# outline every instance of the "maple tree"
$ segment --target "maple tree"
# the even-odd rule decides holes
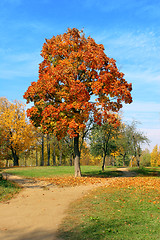
[[[12,152],[12,156],[14,160],[14,166],[20,165],[19,164],[19,153],[29,148],[34,141],[34,134],[33,127],[28,121],[27,122],[25,108],[24,110],[25,105],[20,102],[16,101],[12,102],[14,103],[9,102],[6,98],[2,97],[0,99],[0,121],[1,137],[5,143],[6,148],[10,150]]]
[[[107,56],[104,51],[104,46],[95,42],[93,38],[89,37],[86,38],[82,30],[80,32],[77,28],[69,29],[63,34],[54,36],[50,39],[47,39],[43,46],[41,54],[44,60],[39,64],[39,77],[37,82],[32,82],[27,91],[25,92],[24,97],[27,101],[27,103],[34,102],[34,106],[27,110],[27,114],[34,126],[41,126],[43,132],[49,133],[52,132],[60,139],[69,134],[71,138],[74,138],[75,172],[75,176],[81,176],[80,164],[79,135],[84,129],[91,113],[93,114],[94,122],[100,125],[102,120],[108,119],[112,122],[115,120],[113,112],[118,112],[122,107],[122,102],[131,103],[132,99],[131,95],[132,85],[124,79],[124,74],[118,70],[115,60]],[[91,101],[91,96],[95,97],[95,102]]]

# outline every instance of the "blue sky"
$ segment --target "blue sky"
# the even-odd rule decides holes
[[[54,35],[60,34],[66,31],[68,27],[75,27],[79,29],[83,28],[86,35],[94,38],[96,42],[104,45],[106,54],[116,60],[119,68],[125,75],[126,80],[134,85],[132,90],[133,103],[125,106],[122,110],[124,121],[129,121],[136,120],[140,122],[139,129],[145,133],[151,141],[150,148],[151,150],[156,144],[160,145],[160,1],[158,0],[93,0],[72,0],[68,1],[63,0],[59,1],[55,0],[1,0],[0,5],[0,96],[5,96],[11,101],[15,99],[23,100],[23,95],[32,81],[37,81],[38,77],[38,65],[41,61],[40,53],[46,38],[50,38]]]

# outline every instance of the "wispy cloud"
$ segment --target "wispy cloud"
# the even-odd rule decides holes
[[[154,102],[149,102],[145,101],[147,102],[134,101],[134,102],[128,105],[124,105],[123,110],[127,111],[136,112],[155,112],[159,111],[160,113],[160,103]]]
[[[134,79],[134,81],[139,80],[140,80],[147,83],[152,83],[153,85],[153,82],[158,82],[156,83],[160,85],[160,70],[158,71],[154,71],[156,72],[151,71],[151,69],[145,70],[146,71],[141,71],[141,70],[137,68],[137,71],[134,71],[134,69],[131,65],[131,68],[127,68],[127,72],[126,70],[125,75],[128,79]]]
[[[143,129],[149,128],[150,129],[160,129],[160,103],[152,102],[138,102],[136,101],[129,105],[124,105],[124,107],[122,109],[122,114],[124,121],[128,122],[132,122],[134,120],[138,121]]]
[[[155,145],[159,145],[160,147],[160,129],[138,129],[143,132],[145,136],[147,136],[150,141],[149,147],[148,144],[144,144],[142,145],[143,149],[147,148],[151,151],[152,151]]]
[[[99,41],[103,41],[104,45],[106,49],[106,53],[111,56],[112,56],[120,62],[126,65],[127,66],[133,66],[133,64],[140,68],[144,70],[150,68],[148,69],[152,68],[153,70],[157,70],[157,65],[159,68],[160,64],[159,63],[160,57],[157,53],[157,51],[160,51],[160,46],[159,44],[160,40],[160,36],[157,36],[157,33],[152,31],[143,32],[141,31],[128,31],[128,33],[125,29],[125,31],[118,31],[114,33],[112,32],[103,32],[98,36],[95,38]]]
[[[112,11],[121,9],[121,11],[132,10],[134,8],[139,9],[140,12],[144,11],[143,6],[144,8],[144,4],[147,4],[147,0],[143,0],[139,1],[131,0],[130,1],[126,0],[118,0],[120,1],[115,0],[109,1],[103,0],[99,1],[95,0],[85,0],[84,2],[83,0],[83,5],[87,8],[95,7],[99,9],[100,11],[105,12],[110,12]],[[144,10],[146,11],[152,7],[153,5],[154,7],[154,3],[152,3],[151,7],[150,5]]]
[[[11,80],[17,77],[26,77],[38,75],[38,65],[42,59],[41,58],[39,53],[38,52],[26,53],[28,52],[22,53],[18,53],[16,54],[11,51],[0,50],[1,65],[0,72],[0,79],[4,80],[5,79]]]

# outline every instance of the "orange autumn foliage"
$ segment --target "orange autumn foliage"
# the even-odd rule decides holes
[[[34,126],[41,126],[44,132],[53,132],[60,139],[68,133],[70,137],[74,137],[85,129],[90,113],[92,112],[95,122],[100,125],[102,120],[110,119],[113,123],[115,120],[113,112],[118,112],[122,107],[122,102],[128,103],[132,102],[131,94],[132,86],[124,78],[124,74],[119,71],[116,65],[116,61],[114,59],[107,57],[104,51],[104,47],[102,44],[98,44],[90,37],[86,38],[83,32],[75,28],[71,29],[69,28],[66,33],[52,37],[51,39],[47,39],[43,46],[41,55],[43,59],[39,66],[39,78],[37,82],[33,82],[24,95],[24,97],[27,101],[27,103],[34,102],[34,106],[27,110],[28,117],[30,118]],[[91,100],[92,96],[97,99],[93,102]]]

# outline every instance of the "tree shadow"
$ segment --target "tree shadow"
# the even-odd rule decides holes
[[[99,171],[94,170],[94,171],[85,172],[84,174],[82,171],[82,176],[84,177],[88,177],[103,178],[108,178],[117,177],[121,177],[123,175],[123,171],[114,170],[112,171],[108,170],[107,172],[107,170],[103,171],[99,170]]]
[[[86,239],[95,240],[114,239],[115,236],[117,240],[118,239],[121,239],[122,230],[124,227],[124,220],[122,219],[114,219],[114,221],[110,220],[106,222],[105,220],[105,222],[97,218],[93,218],[91,219],[89,224],[79,224],[74,228],[67,229],[63,228],[59,229],[59,232],[57,236],[62,239],[75,240],[79,240]],[[117,237],[119,236],[120,238]]]
[[[52,186],[54,186],[50,183],[48,183],[45,181],[36,180],[32,178],[26,178],[18,176],[11,174],[6,173],[2,173],[2,177],[4,180],[8,180],[16,184],[21,187],[34,189],[35,188],[41,188],[46,189]]]
[[[135,172],[138,177],[145,177],[143,176],[152,177],[160,177],[160,168],[154,168],[146,167],[148,168],[141,167],[139,168],[137,168],[129,169],[130,172]]]
[[[31,231],[30,231],[26,229],[18,229],[14,231],[12,230],[4,230],[4,231],[0,233],[0,239],[9,240],[62,240],[62,239],[57,237],[57,232],[53,230],[47,230],[49,231],[42,229],[38,229]]]

